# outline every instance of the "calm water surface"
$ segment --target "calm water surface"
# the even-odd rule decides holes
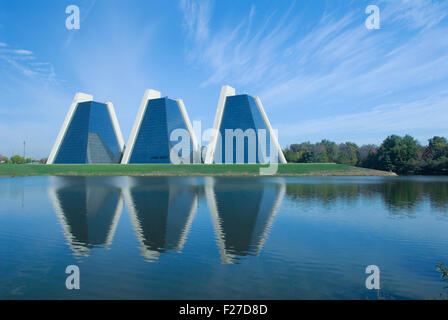
[[[217,178],[205,177],[27,177],[23,178],[0,178],[0,299],[88,298],[161,299],[384,299],[434,299],[448,294],[435,267],[437,261],[448,262],[448,177],[386,177]],[[81,273],[81,290],[65,289],[65,270],[68,265],[78,265]],[[381,287],[379,291],[367,290],[365,268],[373,263],[381,269]]]

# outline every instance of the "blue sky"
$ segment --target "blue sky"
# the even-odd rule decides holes
[[[225,84],[235,87],[237,92],[260,96],[273,126],[279,130],[279,141],[282,146],[308,140],[315,142],[325,138],[338,142],[379,143],[389,134],[411,134],[422,143],[434,135],[448,136],[448,1],[425,0],[315,1],[216,0],[146,1],[86,0],[52,1],[0,0],[0,154],[10,155],[23,153],[23,140],[27,142],[27,154],[36,158],[47,157],[75,93],[82,92],[93,94],[95,101],[113,101],[125,141],[130,133],[145,88],[153,88],[172,98],[183,98],[191,120],[200,120],[204,129],[212,126],[220,89]],[[381,26],[380,30],[368,30],[363,23],[368,16],[364,10],[369,3],[380,7]],[[80,8],[81,30],[67,30],[65,8],[72,3]]]

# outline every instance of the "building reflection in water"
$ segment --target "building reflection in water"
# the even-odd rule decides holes
[[[87,255],[91,248],[96,247],[108,247],[112,242],[119,219],[122,212],[123,204],[121,196],[121,191],[114,179],[98,177],[51,177],[51,181],[48,189],[48,193],[63,229],[64,234],[68,242],[70,247],[76,254]]]
[[[185,242],[197,209],[197,187],[195,182],[196,178],[188,177],[128,177],[129,180],[128,187],[123,189],[123,193],[128,210],[138,239],[141,244],[142,255],[149,261],[154,261],[158,259],[160,254],[171,250],[175,252],[181,252]]]
[[[263,247],[274,218],[286,191],[286,187],[282,178],[240,178],[210,177],[204,178],[182,177],[52,177],[48,193],[61,224],[70,248],[78,255],[87,255],[92,247],[106,247],[111,244],[123,207],[124,198],[136,236],[141,245],[142,256],[148,261],[157,261],[161,253],[169,251],[181,252],[185,243],[198,207],[198,199],[201,193],[205,195],[212,219],[222,263],[235,263],[244,256],[257,255]],[[204,179],[202,184],[198,179]]]
[[[275,215],[283,199],[286,188],[282,178],[211,178],[205,178],[205,192],[214,227],[221,258],[223,264],[235,263],[244,256],[251,255],[257,255],[262,248],[272,224]]]

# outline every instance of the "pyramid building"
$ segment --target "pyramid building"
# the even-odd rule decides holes
[[[192,163],[196,162],[199,147],[183,102],[181,99],[170,99],[167,97],[162,97],[159,91],[149,89],[146,90],[139,109],[132,131],[125,149],[121,164],[156,163],[172,163],[171,154],[172,149],[181,140],[171,140],[175,130],[180,129],[188,135],[190,146],[187,151],[183,150],[177,154],[181,162],[186,163]]]
[[[120,163],[122,155],[124,144],[121,132],[112,103],[109,102],[103,103],[93,101],[93,96],[77,92],[64,122],[55,142],[47,162],[49,164],[75,164],[98,163]]]
[[[211,138],[207,150],[204,162],[207,164],[220,163],[287,163],[274,131],[265,112],[260,99],[247,94],[235,95],[235,89],[229,86],[222,86],[213,127],[214,133]]]

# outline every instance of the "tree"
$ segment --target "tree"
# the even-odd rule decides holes
[[[18,155],[15,155],[10,158],[11,163],[16,164],[22,164],[26,161],[25,160],[22,156]]]
[[[446,138],[436,136],[431,139],[428,140],[429,142],[427,147],[425,148],[424,155],[425,160],[438,160],[443,157],[448,157],[448,142]]]
[[[334,142],[325,139],[323,140],[322,140],[320,144],[324,147],[326,154],[327,162],[337,162],[338,156],[338,152],[339,152],[337,144]]]
[[[436,136],[429,140],[428,146],[425,147],[422,153],[422,160],[420,164],[420,168],[422,173],[429,174],[444,174],[448,173],[448,142],[446,138]]]
[[[304,142],[300,144],[292,144],[288,149],[288,146],[285,150],[285,157],[288,162],[292,162],[303,163],[313,162],[313,155],[311,149],[312,151],[313,145],[309,142]]]
[[[311,146],[310,155],[308,155],[309,162],[314,163],[328,163],[329,161],[326,151],[326,147],[319,143],[315,143],[317,144]]]
[[[283,150],[284,155],[288,163],[296,163],[297,161],[297,154],[290,149],[288,147]]]
[[[428,140],[428,146],[421,146],[412,136],[408,135],[402,137],[395,135],[391,135],[385,139],[379,147],[371,144],[359,147],[354,143],[348,142],[337,145],[333,142],[325,139],[317,143],[304,142],[299,144],[292,144],[283,151],[288,162],[307,163],[312,163],[333,162],[342,164],[355,165],[368,168],[391,171],[401,174],[448,174],[448,139],[444,137],[440,137],[436,136]]]
[[[391,135],[384,140],[377,152],[377,161],[378,169],[397,172],[400,173],[409,173],[415,171],[415,160],[417,160],[418,143],[414,138],[409,135],[402,137],[395,135]]]
[[[358,165],[362,167],[371,168],[375,168],[376,162],[376,155],[378,147],[377,146],[372,144],[367,144],[369,145],[364,145],[359,148],[359,150]]]
[[[350,142],[346,142],[339,145],[338,149],[339,153],[338,151],[337,163],[351,165],[355,165],[358,163],[359,151],[359,147],[354,143]]]

